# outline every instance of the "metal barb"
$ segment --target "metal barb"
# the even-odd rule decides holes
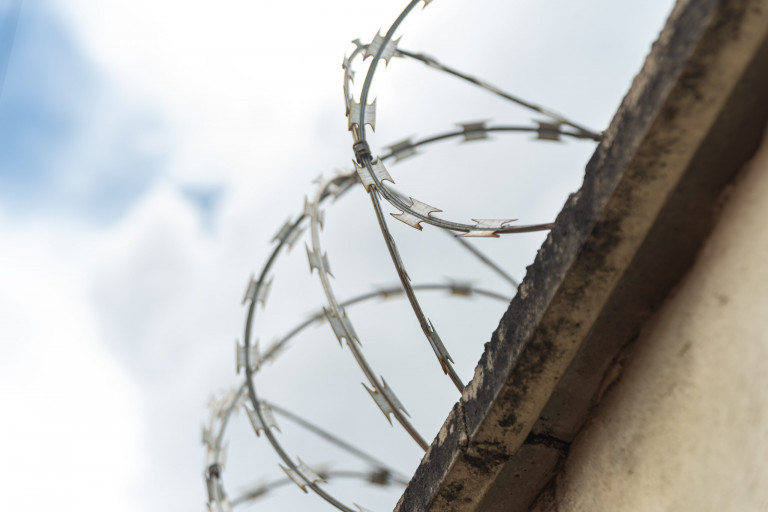
[[[304,232],[306,228],[304,227],[297,227],[291,231],[289,235],[285,238],[284,242],[288,247],[288,251],[292,250],[294,245],[298,240]]]
[[[395,413],[393,407],[395,407],[407,415],[410,416],[402,404],[388,385],[383,377],[381,377],[382,387],[381,385],[381,390],[375,390],[368,388],[363,382],[363,386],[368,392],[387,419],[391,425],[392,423],[390,415]]]
[[[245,368],[246,364],[246,355],[252,370],[258,370],[260,365],[261,358],[258,346],[258,341],[255,341],[254,344],[246,348],[237,341],[236,342],[236,371],[239,375],[241,368]]]
[[[388,146],[384,146],[384,148],[389,150],[389,156],[394,157],[396,163],[397,162],[414,155],[418,154],[411,138],[408,138]]]
[[[344,58],[342,64],[342,68],[345,72],[345,74],[348,78],[350,82],[354,82],[354,75],[355,73],[353,69],[351,69],[350,63],[345,53]],[[355,40],[358,41],[359,43],[359,40]]]
[[[266,301],[274,278],[270,278],[265,285],[260,288],[257,294],[256,298],[257,302],[261,303],[262,307],[266,307]]]
[[[307,256],[309,261],[310,269],[310,273],[316,269],[320,272],[323,268],[328,275],[333,275],[330,269],[328,260],[327,253],[321,256],[315,252],[310,249],[309,246],[306,246]]]
[[[486,123],[484,120],[480,122],[466,123],[460,123],[465,142],[475,141],[488,139]]]
[[[401,213],[392,213],[391,215],[397,219],[419,230],[422,230],[420,223],[424,221],[428,218],[432,217],[432,213],[442,212],[440,208],[433,207],[423,202],[410,197],[411,204]]]
[[[444,373],[448,374],[448,362],[453,363],[454,362],[443,343],[440,337],[436,331],[432,322],[428,319],[429,325],[429,341],[442,366]]]
[[[537,121],[538,128],[537,129],[537,140],[561,141],[561,131],[562,123],[554,123],[542,121]]]
[[[277,242],[286,244],[291,250],[294,244],[304,231],[305,228],[295,226],[291,219],[289,218],[272,239],[272,242]]]
[[[346,316],[346,312],[342,309],[340,311],[340,315],[336,315],[333,311],[329,310],[324,307],[323,310],[328,321],[332,329],[338,340],[340,345],[343,345],[342,340],[346,340],[348,344],[355,342],[360,343],[357,337],[357,335],[351,323]]]
[[[274,236],[271,241],[274,242],[284,242],[286,238],[289,234],[292,229],[292,223],[289,217],[279,230]]]
[[[257,287],[257,283],[254,278],[253,273],[250,278],[245,292],[242,300],[242,304],[244,304],[248,301],[254,299],[256,293]]]
[[[378,31],[372,42],[367,47],[363,57],[363,61],[369,57],[375,57],[384,44],[384,48],[381,52],[379,58],[385,61],[386,65],[388,65],[390,59],[395,55],[400,38],[395,40],[391,40],[385,44],[384,39],[380,34],[380,31]]]
[[[467,282],[465,281],[461,282],[457,281],[449,280],[450,292],[452,295],[465,296],[469,297],[473,294],[474,290],[471,282]]]
[[[351,99],[348,117],[348,129],[352,130],[354,126],[358,126],[358,120],[361,114],[361,104],[353,99]],[[376,99],[371,103],[365,105],[364,113],[365,124],[369,125],[375,132],[376,108]]]
[[[326,481],[311,468],[301,461],[301,459],[297,459],[298,463],[295,470],[281,465],[280,466],[290,479],[300,487],[302,491],[307,492],[306,486],[307,488],[308,483],[315,484],[320,482],[325,483]]]
[[[263,402],[259,404],[259,415],[255,409],[251,409],[244,405],[247,415],[257,436],[260,436],[261,431],[263,431],[269,428],[273,428],[278,431],[281,431],[274,417],[271,407]]]
[[[477,224],[473,227],[476,229],[457,235],[460,237],[498,237],[497,231],[504,228],[508,223],[513,222],[518,219],[471,219]]]
[[[381,159],[377,159],[370,163],[370,171],[368,166],[358,164],[353,162],[356,171],[362,184],[367,192],[369,192],[370,187],[377,182],[371,177],[371,170],[373,174],[379,182],[388,181],[394,184],[394,181],[385,167]]]

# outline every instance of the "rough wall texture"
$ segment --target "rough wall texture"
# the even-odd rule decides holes
[[[726,194],[720,219],[690,271],[626,354],[628,362],[622,374],[572,446],[568,458],[541,510],[574,511],[768,511],[768,270],[768,136],[758,154]]]
[[[475,376],[446,420],[396,507],[396,512],[524,512],[534,500],[538,511],[552,510],[556,486],[552,479],[569,455],[571,445],[622,369],[622,360],[614,357],[633,341],[688,270],[716,222],[718,199],[759,146],[768,110],[768,0],[679,0],[658,40],[587,167],[583,187],[569,199],[477,365]],[[579,500],[562,485],[560,492]],[[605,510],[623,510],[610,505]]]

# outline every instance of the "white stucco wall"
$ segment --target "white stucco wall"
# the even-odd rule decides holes
[[[557,512],[642,511],[768,511],[768,136],[752,163],[743,171],[727,197],[717,225],[691,269],[633,345],[620,378],[606,394],[603,401],[573,445],[556,485]]]

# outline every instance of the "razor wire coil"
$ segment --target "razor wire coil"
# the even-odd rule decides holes
[[[513,219],[493,219],[473,218],[473,224],[441,218],[435,215],[443,210],[394,189],[394,181],[387,167],[413,156],[426,147],[450,139],[461,139],[468,142],[486,139],[490,133],[530,133],[545,141],[558,141],[564,137],[599,142],[600,134],[544,107],[518,97],[480,79],[464,73],[424,54],[401,49],[395,36],[401,24],[420,3],[426,8],[433,0],[411,0],[382,36],[380,30],[368,44],[354,40],[355,49],[342,62],[344,104],[348,130],[352,136],[353,168],[318,181],[314,196],[305,198],[302,210],[282,225],[271,241],[276,243],[257,277],[251,276],[242,302],[247,308],[242,345],[236,342],[236,371],[244,370],[244,382],[209,402],[210,415],[202,436],[206,451],[205,476],[209,510],[222,512],[259,499],[277,488],[294,482],[303,492],[311,491],[337,509],[350,512],[367,511],[360,505],[343,503],[320,485],[332,479],[351,478],[386,487],[407,485],[408,478],[363,449],[262,397],[254,378],[265,364],[275,362],[297,335],[312,325],[326,323],[341,347],[346,347],[367,382],[362,385],[391,425],[395,420],[422,450],[427,450],[428,444],[424,436],[414,427],[400,398],[366,358],[361,340],[354,327],[348,308],[373,299],[406,298],[440,367],[460,393],[464,388],[464,382],[453,367],[454,362],[435,326],[425,313],[415,292],[442,291],[461,298],[480,296],[508,302],[511,297],[463,282],[413,284],[385,216],[382,199],[396,210],[393,217],[419,231],[425,223],[451,234],[459,245],[514,288],[518,282],[487,256],[464,239],[468,237],[496,237],[506,234],[548,230],[551,223],[512,226]],[[374,156],[365,126],[375,128],[376,100],[368,101],[378,64],[383,60],[388,65],[392,59],[406,59],[423,64],[441,73],[458,78],[480,89],[532,111],[546,118],[531,125],[497,124],[482,122],[460,123],[460,127],[415,140],[408,138],[384,147],[384,155]],[[321,236],[325,223],[325,207],[354,188],[362,188],[369,196],[380,232],[399,280],[399,284],[368,292],[344,301],[339,299],[331,281],[330,260],[322,245]],[[289,252],[302,238],[306,238],[305,247],[310,273],[318,280],[325,299],[322,307],[263,350],[253,336],[259,303],[265,307],[272,283],[275,264],[282,254]],[[223,474],[226,466],[227,445],[225,439],[230,422],[242,408],[258,438],[262,434],[279,459],[284,475],[256,485],[230,500],[224,488]],[[321,440],[337,447],[366,465],[367,470],[331,469],[307,464],[298,457],[292,457],[275,432],[281,432],[275,416],[288,421]],[[358,102],[354,99],[353,88],[356,63],[369,60]]]

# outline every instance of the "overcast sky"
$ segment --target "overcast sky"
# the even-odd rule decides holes
[[[226,0],[219,2],[137,0],[124,2],[2,0],[0,4],[0,401],[4,413],[0,434],[5,443],[0,479],[4,506],[11,510],[203,510],[205,498],[200,430],[208,397],[241,382],[234,372],[234,339],[241,338],[245,311],[239,303],[249,276],[260,269],[280,224],[301,211],[304,196],[314,194],[313,178],[349,167],[353,153],[344,115],[341,62],[356,37],[367,43],[394,20],[406,2]],[[629,2],[552,0],[548,2],[436,0],[414,12],[401,29],[400,48],[421,51],[599,131],[606,128],[671,8],[671,0]],[[469,144],[441,143],[390,169],[400,190],[445,210],[446,218],[519,218],[522,224],[552,221],[570,192],[577,191],[594,143],[575,140],[557,144],[533,141],[531,135],[495,135],[492,140]],[[325,325],[298,339],[282,361],[263,371],[263,394],[362,445],[406,473],[414,470],[422,454],[397,426],[390,428],[360,385],[362,375]],[[418,63],[395,59],[376,73],[377,131],[369,137],[374,151],[409,136],[424,137],[453,129],[456,123],[489,120],[506,124],[527,124],[540,117]],[[375,302],[353,313],[364,347],[430,441],[459,394],[440,371],[410,312],[402,305]],[[340,299],[396,282],[367,197],[357,188],[329,209],[324,238]],[[469,302],[425,293],[422,301],[466,382],[507,304],[484,299]],[[441,232],[392,225],[413,283],[463,277],[510,296],[514,291],[477,265]],[[276,268],[273,294],[258,329],[265,342],[287,331],[323,304],[319,282],[309,274],[302,243]],[[233,426],[225,482],[232,497],[248,483],[282,476],[264,439],[254,439],[242,414]],[[520,280],[544,236],[532,233],[476,243]],[[376,510],[391,509],[401,491],[382,492],[360,483],[328,484],[345,501]],[[316,464],[345,460],[287,426],[284,433],[291,455]],[[254,510],[326,510],[324,502],[285,486]]]

